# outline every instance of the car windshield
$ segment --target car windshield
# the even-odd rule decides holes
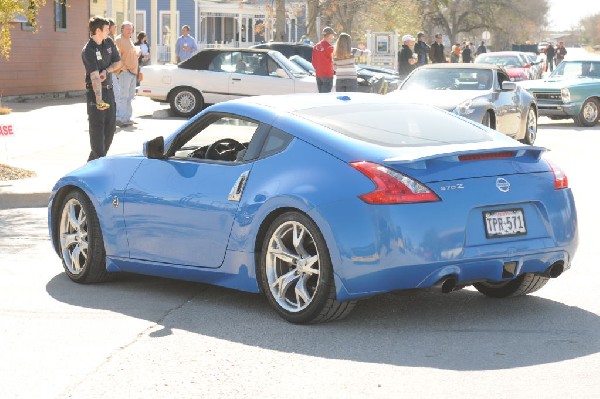
[[[492,70],[471,68],[467,69],[449,69],[445,68],[435,69],[430,69],[425,68],[418,69],[406,79],[401,88],[403,90],[491,90],[493,79]]]
[[[468,143],[491,141],[492,137],[486,130],[474,124],[467,122],[447,112],[423,105],[377,104],[348,104],[307,109],[297,112],[298,115],[348,136],[362,141],[389,147],[413,147]]]
[[[577,78],[581,77],[585,77],[600,78],[600,61],[563,61],[558,65],[556,69],[552,72],[551,77]]]
[[[310,62],[298,55],[293,55],[295,56],[289,57],[290,61],[294,63],[299,65],[301,68],[310,73],[314,74],[315,70],[314,67],[311,62]]]
[[[304,77],[310,75],[306,71],[296,64],[292,62],[279,52],[275,51],[270,53],[272,57],[289,71],[296,77]]]
[[[478,63],[482,63],[496,65],[506,67],[523,67],[524,65],[520,58],[517,56],[486,56],[484,55],[477,58],[475,62]]]

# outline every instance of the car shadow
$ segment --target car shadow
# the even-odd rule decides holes
[[[154,322],[160,325],[149,335],[157,339],[171,334],[174,328],[216,338],[271,350],[335,359],[414,367],[424,367],[453,370],[496,370],[558,362],[595,354],[600,351],[600,317],[588,311],[540,297],[530,296],[501,300],[490,299],[468,289],[448,294],[420,291],[401,294],[390,293],[361,301],[347,319],[335,322],[306,326],[290,324],[279,318],[263,296],[195,283],[122,273],[115,282],[95,285],[81,285],[73,283],[62,272],[47,283],[47,292],[58,301],[86,308],[107,310]]]

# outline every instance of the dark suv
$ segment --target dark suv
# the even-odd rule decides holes
[[[268,43],[260,44],[252,46],[251,48],[264,49],[268,49],[278,51],[284,55],[289,58],[295,55],[298,55],[307,60],[312,62],[312,51],[313,47],[311,45],[304,43],[297,43],[275,42],[270,42]]]

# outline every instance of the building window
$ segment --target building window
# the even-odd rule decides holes
[[[55,12],[55,23],[56,31],[65,31],[67,28],[67,0],[54,0]]]
[[[19,16],[18,21],[18,22],[22,22],[21,25],[22,30],[30,31],[34,31],[36,28],[35,23],[35,19],[27,19],[29,18]],[[31,11],[35,11],[36,9],[36,4],[32,1],[30,1],[29,6],[29,10]]]
[[[136,13],[135,25],[136,33],[138,33],[141,31],[143,31],[147,33],[146,30],[146,14],[145,10],[137,10]],[[150,39],[148,36],[148,40],[150,43]]]

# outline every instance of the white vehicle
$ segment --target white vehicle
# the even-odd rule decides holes
[[[205,104],[212,104],[242,97],[269,94],[314,93],[318,92],[316,78],[308,74],[277,51],[253,49],[232,49],[207,49],[199,52],[187,60],[177,65],[151,65],[142,68],[143,79],[137,93],[157,101],[169,102],[171,108],[177,115],[187,117],[193,116],[202,109]]]

